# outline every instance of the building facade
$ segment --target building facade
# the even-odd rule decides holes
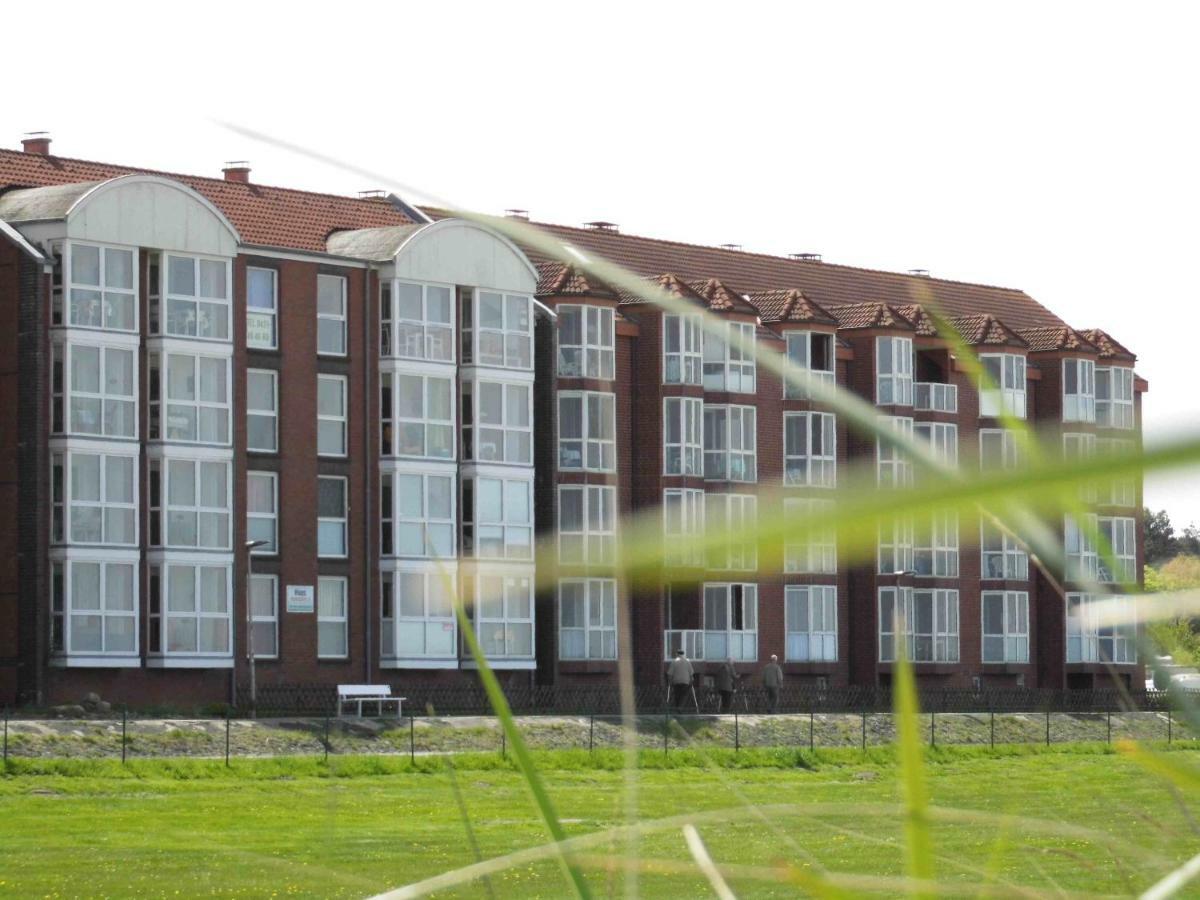
[[[696,310],[715,314],[728,335],[704,333],[697,314],[666,310],[526,251],[494,230],[385,196],[340,197],[258,185],[240,164],[219,179],[167,174],[52,156],[43,137],[0,156],[0,505],[0,692],[5,702],[52,703],[91,691],[128,703],[212,703],[237,697],[253,670],[258,685],[453,684],[476,678],[454,615],[454,596],[465,599],[484,653],[504,680],[524,684],[611,684],[624,657],[641,685],[661,684],[666,659],[683,648],[703,672],[728,657],[749,672],[777,654],[790,680],[817,685],[886,685],[902,639],[924,685],[1083,688],[1142,677],[1131,632],[1097,627],[1085,583],[1141,582],[1141,484],[1106,484],[1081,497],[1089,522],[1058,521],[1067,562],[1051,581],[985,516],[905,521],[880,534],[875,564],[842,560],[831,528],[787,540],[780,559],[761,559],[752,540],[695,551],[705,528],[750,526],[764,510],[819,514],[837,502],[839,477],[870,470],[881,491],[913,483],[913,462],[849,427],[805,388],[813,380],[854,391],[952,466],[998,468],[1018,464],[1022,448],[1005,417],[1027,419],[1071,456],[1138,445],[1144,384],[1133,372],[1134,356],[1105,331],[1075,331],[1023,292],[621,235],[610,225],[544,227],[578,247],[624,264]],[[660,515],[667,548],[654,575],[627,584],[620,575],[621,521],[648,510]],[[981,391],[928,310],[938,309],[979,356],[995,388]],[[787,384],[743,349],[745,341],[786,360],[799,375]],[[1092,528],[1111,543],[1120,571],[1100,564]],[[896,610],[913,626],[892,634]]]

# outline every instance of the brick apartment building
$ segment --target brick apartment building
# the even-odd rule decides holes
[[[777,653],[790,680],[833,685],[888,684],[896,640],[905,640],[925,686],[1093,687],[1113,670],[1132,685],[1142,678],[1131,633],[1097,628],[1076,569],[1110,583],[1142,579],[1141,485],[1107,485],[1087,499],[1123,570],[1110,573],[1081,529],[1063,521],[1065,601],[1011,540],[977,520],[944,516],[897,526],[880,537],[877,565],[842,565],[833,532],[788,545],[783,566],[760,567],[753,544],[697,556],[685,539],[711,523],[751,523],[765,503],[816,511],[835,501],[839,469],[866,462],[883,487],[911,482],[913,464],[847,428],[836,415],[723,341],[703,336],[697,321],[604,286],[564,264],[530,255],[497,232],[371,191],[355,199],[258,185],[245,165],[229,164],[218,180],[51,156],[48,138],[32,137],[22,151],[0,150],[0,545],[0,702],[55,702],[90,690],[130,703],[220,702],[246,683],[251,651],[259,684],[448,683],[474,678],[453,614],[450,590],[468,598],[484,650],[502,678],[521,683],[608,684],[620,654],[631,658],[639,684],[661,684],[665,659],[681,647],[704,669],[729,655],[749,672]],[[850,388],[959,467],[1015,465],[1018,447],[997,416],[1003,409],[1060,434],[1067,455],[1138,443],[1144,382],[1133,373],[1134,356],[1105,331],[1076,331],[1021,291],[832,265],[806,254],[786,258],[623,235],[608,223],[545,229],[637,272],[816,378]],[[616,567],[622,516],[660,506],[668,541],[659,577],[627,596]],[[980,355],[998,389],[980,393],[919,301],[932,300]],[[557,541],[557,587],[535,589],[534,540]],[[911,634],[891,634],[892,609],[906,611]],[[617,617],[628,609],[633,646],[623,646]]]

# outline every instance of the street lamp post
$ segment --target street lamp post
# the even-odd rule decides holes
[[[253,549],[270,543],[265,540],[252,540],[244,542],[247,553],[246,614],[247,650],[249,665],[249,674],[251,713],[252,719],[257,717],[255,657],[253,637],[252,588],[252,581]]]

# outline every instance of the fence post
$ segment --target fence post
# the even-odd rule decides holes
[[[861,735],[862,749],[865,753],[866,745],[866,710],[864,709],[861,715]]]
[[[1168,743],[1170,744],[1172,741],[1172,733],[1173,729],[1172,726],[1173,722],[1172,711],[1170,707],[1168,707]]]
[[[121,754],[122,764],[124,765],[126,761],[127,733],[127,703],[122,708],[122,727]]]
[[[4,710],[3,746],[3,759],[5,770],[7,770],[8,752],[8,733],[9,711],[7,705]]]
[[[989,710],[990,720],[990,739],[989,743],[991,749],[994,749],[995,737],[995,715],[994,710]]]
[[[1107,730],[1106,742],[1110,745],[1112,741],[1111,736],[1111,709],[1106,712],[1106,732]]]
[[[735,710],[734,714],[735,724],[735,753],[740,752],[740,736],[738,715]]]
[[[931,718],[930,733],[931,747],[936,747],[936,712],[931,710]]]
[[[1045,721],[1045,740],[1046,746],[1050,746],[1050,712],[1049,707],[1047,707]]]
[[[323,758],[326,763],[328,760],[330,737],[330,721],[328,711],[326,711],[324,718]]]
[[[814,712],[810,706],[810,724],[809,733],[810,753],[815,750],[814,735]]]
[[[226,708],[225,723],[225,763],[228,768],[230,764],[229,760],[230,754],[230,711],[228,707]]]
[[[663,744],[664,750],[664,756],[668,755],[668,744],[669,722],[670,713],[669,710],[664,711],[664,727],[663,734],[664,740]]]
[[[415,763],[415,716],[410,713],[410,762]]]
[[[594,729],[595,719],[594,713],[590,715],[589,734],[589,753],[594,752]]]

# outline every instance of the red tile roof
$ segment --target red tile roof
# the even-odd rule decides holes
[[[748,295],[750,300],[760,311],[764,322],[811,322],[836,325],[838,320],[822,307],[797,289],[787,289],[752,293]]]
[[[647,278],[650,282],[671,295],[694,302],[704,307],[708,307],[708,300],[675,273],[666,273]],[[647,303],[648,301],[639,295],[631,293],[622,289],[617,290],[622,305]]]
[[[539,277],[536,292],[537,296],[574,295],[583,295],[607,297],[615,297],[616,293],[605,284],[597,281],[574,267],[563,263],[544,263],[538,266]]]
[[[830,311],[837,318],[839,329],[847,330],[871,328],[889,328],[910,331],[916,330],[913,323],[895,308],[883,303],[871,302],[870,303],[848,304],[833,307]]]
[[[1043,327],[1019,330],[1019,334],[1028,343],[1030,352],[1061,351],[1077,351],[1099,354],[1100,350],[1079,332],[1065,325],[1054,327]]]
[[[759,316],[759,310],[735,290],[731,288],[719,279],[714,278],[704,281],[691,282],[690,287],[707,300],[709,309],[718,312],[735,312]]]
[[[0,191],[13,187],[33,187],[103,180],[132,173],[160,175],[182,182],[207,198],[227,216],[246,244],[310,251],[325,252],[327,235],[338,230],[402,225],[412,222],[386,198],[356,198],[247,183],[162,172],[156,170],[34,154],[0,148]]]
[[[1108,333],[1100,329],[1088,329],[1081,332],[1086,339],[1098,348],[1102,359],[1119,359],[1133,361],[1137,358],[1132,352]]]
[[[936,337],[939,333],[936,323],[920,304],[911,304],[896,308],[913,326],[918,336]]]
[[[1027,348],[1027,341],[995,317],[989,314],[979,315],[953,317],[949,321],[966,343],[972,345],[1003,345]]]

